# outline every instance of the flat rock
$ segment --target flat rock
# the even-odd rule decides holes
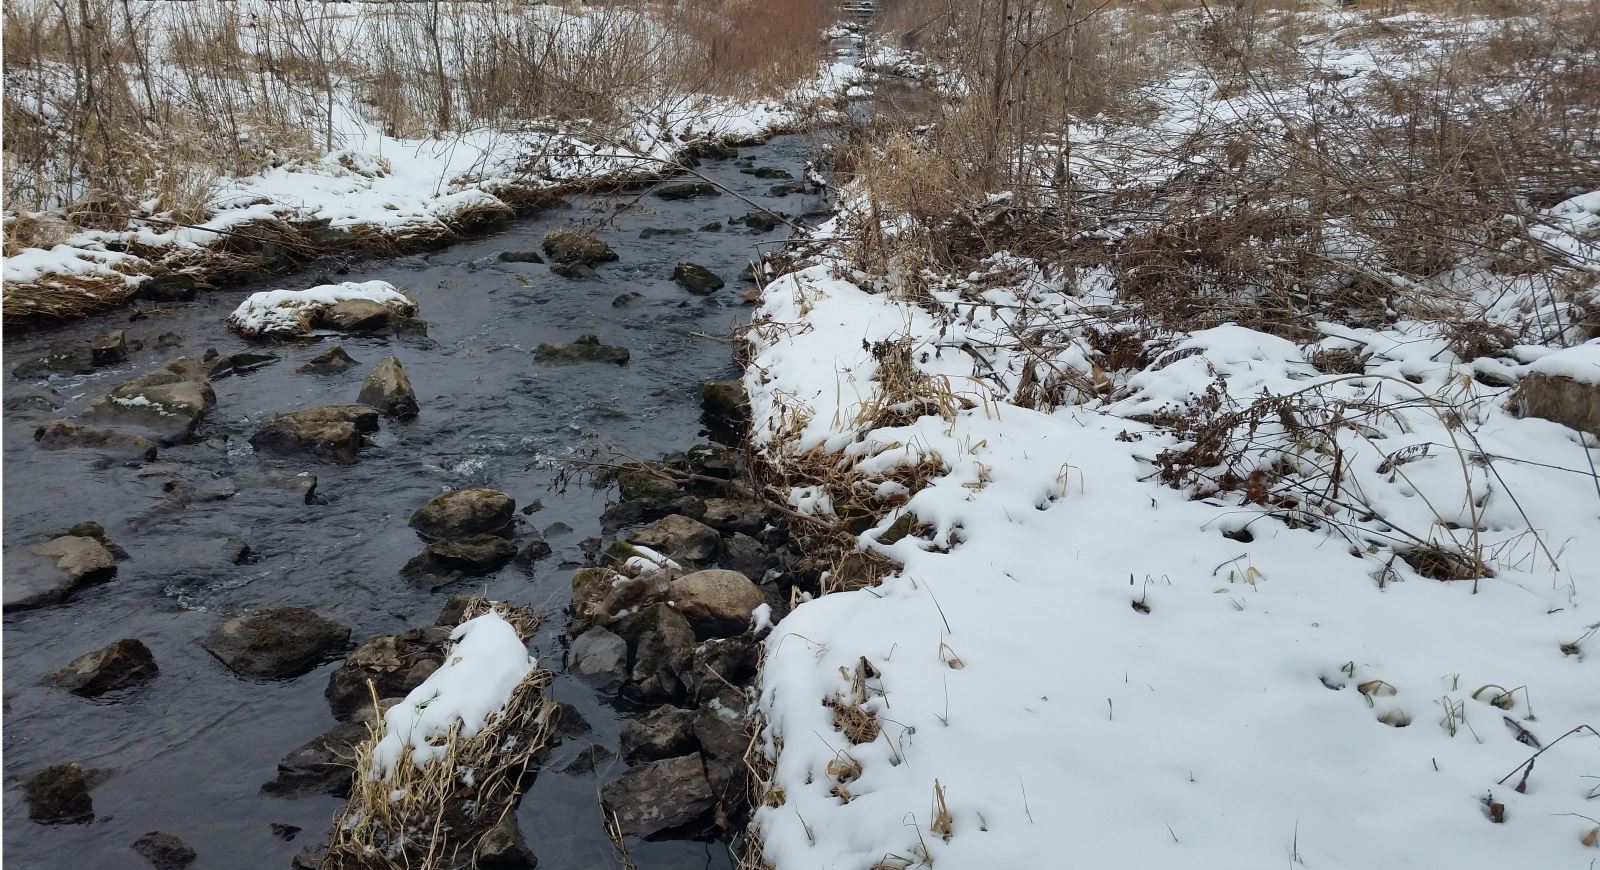
[[[29,818],[37,822],[49,824],[92,822],[94,813],[88,780],[83,769],[76,762],[49,766],[30,777],[25,787],[25,793],[29,807]]]
[[[775,180],[790,180],[794,178],[793,174],[789,171],[774,167],[751,167],[739,170],[744,174],[748,174],[760,179]]]
[[[357,399],[361,403],[377,409],[385,415],[401,419],[408,419],[417,415],[419,408],[413,387],[397,357],[389,356],[380,361],[364,381]]]
[[[369,727],[361,722],[341,722],[330,730],[313,738],[289,753],[278,762],[276,777],[261,787],[262,793],[296,796],[319,794],[343,796],[349,793],[353,779],[353,761],[356,747],[368,738]]]
[[[620,738],[623,757],[630,762],[649,761],[682,755],[697,748],[694,732],[695,711],[670,706],[663,706],[650,711],[632,720],[624,727]]]
[[[691,231],[687,228],[661,228],[654,227],[642,229],[639,234],[639,238],[643,239],[647,239],[660,236],[668,236],[673,237],[690,235]]]
[[[544,238],[542,244],[544,250],[554,262],[564,264],[578,264],[590,266],[603,262],[615,261],[619,258],[608,245],[592,235],[573,230],[559,229],[547,233]]]
[[[347,645],[350,634],[350,628],[302,607],[281,607],[251,613],[221,622],[201,640],[202,646],[237,675],[245,678],[280,679],[302,675]]]
[[[152,460],[157,456],[158,448],[155,442],[140,435],[103,427],[79,424],[66,420],[53,420],[45,423],[35,430],[34,437],[42,448],[50,450],[79,448],[92,450],[119,458]]]
[[[259,452],[283,456],[301,456],[314,459],[348,464],[356,461],[358,452],[363,443],[362,434],[377,431],[378,411],[364,404],[334,404],[304,409],[274,416],[249,438],[251,445]]]
[[[428,542],[427,552],[434,559],[449,567],[475,575],[491,573],[503,567],[515,558],[518,552],[515,544],[506,538],[491,534],[479,534],[458,538],[452,538]]]
[[[75,694],[90,697],[140,684],[148,680],[159,671],[152,653],[144,643],[137,639],[121,639],[101,649],[79,656],[63,668],[52,673],[50,679],[54,684]]]
[[[503,251],[497,257],[497,261],[504,263],[518,263],[543,264],[545,260],[537,251]]]
[[[254,352],[240,352],[240,353],[212,356],[208,353],[207,364],[207,373],[210,378],[217,379],[247,374],[276,362],[281,358],[274,354]]]
[[[775,214],[765,211],[752,211],[737,220],[744,225],[752,232],[759,233],[769,232],[784,224],[783,220]]]
[[[585,334],[570,342],[543,342],[536,347],[535,356],[537,360],[551,362],[606,362],[620,365],[628,362],[631,357],[630,352],[624,347],[602,344],[595,334]]]
[[[694,198],[712,196],[720,196],[720,191],[715,184],[707,182],[695,182],[664,185],[654,191],[657,197],[667,200],[684,200]]]
[[[624,538],[630,543],[655,550],[676,561],[705,562],[715,555],[720,544],[720,537],[715,529],[683,515],[673,514],[628,533]]]
[[[472,488],[447,492],[434,497],[417,510],[410,519],[409,524],[424,540],[440,540],[467,537],[480,534],[510,535],[516,508],[515,500],[504,492],[483,488]]]
[[[760,589],[744,575],[730,570],[713,569],[691,573],[671,581],[670,594],[676,607],[702,635],[723,636],[740,633],[748,627],[752,611],[766,601]]]
[[[133,850],[145,858],[158,870],[181,870],[193,862],[197,856],[195,850],[174,835],[157,831],[151,831],[140,836],[131,846]]]
[[[628,678],[627,644],[621,637],[604,628],[594,627],[578,636],[572,643],[569,652],[569,671],[603,693],[610,694],[619,691]]]
[[[682,260],[676,266],[672,275],[672,279],[691,292],[702,295],[711,294],[725,285],[723,280],[704,266]]]
[[[602,801],[608,813],[614,814],[623,835],[648,839],[667,835],[695,833],[692,829],[703,826],[715,802],[698,753],[650,762],[629,769],[617,780],[602,788]]]
[[[183,357],[158,370],[127,381],[90,403],[84,414],[88,418],[138,426],[164,445],[187,440],[217,403],[206,373],[207,365],[196,357]]]
[[[43,543],[34,545],[9,557],[16,560],[9,565],[3,588],[3,609],[8,611],[29,609],[63,601],[80,588],[111,579],[117,571],[114,556],[101,541],[89,536],[64,535]]]

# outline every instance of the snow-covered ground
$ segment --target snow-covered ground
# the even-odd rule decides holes
[[[967,275],[929,276],[927,292],[890,292],[895,280],[859,272],[847,255],[865,208],[845,191],[845,212],[811,265],[769,283],[749,335],[753,439],[797,510],[831,521],[873,505],[882,516],[854,545],[893,561],[874,586],[824,577],[823,588],[846,587],[799,604],[768,636],[762,674],[763,746],[774,767],[753,827],[776,869],[1055,866],[1167,868],[1591,867],[1600,835],[1600,606],[1600,439],[1551,421],[1516,415],[1516,381],[1535,373],[1600,384],[1600,342],[1574,329],[1571,305],[1528,276],[1468,263],[1421,290],[1525,341],[1495,355],[1463,360],[1441,323],[1399,316],[1380,328],[1317,321],[1299,342],[1234,324],[1131,334],[1144,342],[1137,362],[1113,367],[1091,338],[1123,327],[1129,306],[1101,268],[1069,273],[1001,252]],[[1073,129],[1080,178],[1110,189],[1163,172],[1142,145],[1255,111],[1195,75],[1152,88],[1160,114],[1141,131]],[[1598,270],[1596,192],[1545,209],[1534,230],[1576,275]],[[1361,68],[1395,62],[1364,47],[1339,54],[1357,90]],[[1368,257],[1365,239],[1344,238],[1352,256]]]

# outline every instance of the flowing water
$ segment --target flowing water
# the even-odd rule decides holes
[[[752,210],[732,194],[675,202],[623,193],[574,197],[571,209],[553,210],[445,251],[353,266],[331,280],[386,280],[414,295],[429,326],[428,337],[337,337],[265,347],[227,332],[224,319],[248,291],[322,283],[318,270],[203,295],[191,303],[121,309],[49,332],[6,336],[7,360],[37,357],[49,344],[119,328],[146,345],[125,363],[90,375],[39,381],[6,379],[4,547],[26,547],[83,520],[97,520],[128,554],[113,581],[79,592],[69,603],[4,616],[5,860],[16,868],[145,867],[128,845],[147,830],[175,833],[199,853],[194,868],[287,868],[295,852],[321,837],[342,801],[331,797],[281,798],[259,793],[283,755],[335,724],[322,697],[333,662],[297,679],[257,683],[237,678],[196,643],[219,620],[255,608],[302,604],[349,625],[355,641],[432,622],[449,595],[468,590],[554,613],[534,647],[544,666],[561,669],[560,616],[583,539],[597,535],[607,493],[587,488],[551,491],[559,464],[598,438],[633,456],[652,457],[701,441],[698,394],[702,381],[736,375],[726,335],[748,317],[738,276],[757,249],[786,233],[753,234],[729,221]],[[88,450],[41,451],[31,433],[45,419],[71,416],[122,380],[211,348],[223,353],[268,350],[282,359],[257,371],[214,381],[218,402],[196,443],[164,450],[154,463],[107,463]],[[422,546],[406,520],[431,495],[464,486],[489,486],[543,507],[523,519],[549,534],[554,556],[452,589],[413,586],[399,570]],[[246,439],[272,413],[354,399],[367,370],[389,353],[399,356],[417,391],[422,413],[412,422],[387,422],[355,466],[336,466],[257,456]],[[600,821],[597,776],[554,773],[564,757],[592,740],[614,746],[623,718],[580,683],[561,676],[552,694],[579,707],[595,732],[563,745],[520,806],[520,826],[544,868],[597,867],[615,863]],[[126,636],[144,640],[161,668],[155,680],[116,699],[89,700],[39,682],[75,657]],[[796,216],[826,206],[816,195],[770,196],[775,181],[740,172],[751,165],[781,168],[800,178],[815,141],[793,134],[743,151],[740,159],[705,160],[699,171],[768,208]],[[88,825],[45,826],[29,821],[21,784],[37,769],[68,760],[105,772],[92,793],[97,819]],[[497,262],[502,251],[535,250],[548,229],[608,220],[597,232],[621,257],[584,281],[552,276],[546,266]],[[633,351],[628,365],[536,363],[534,346],[587,332]],[[635,843],[634,855],[644,867],[730,867],[726,845],[715,843]],[[704,264],[729,283],[710,297],[692,296],[669,278],[680,259]],[[297,374],[294,369],[338,341],[362,364],[336,375]],[[316,473],[326,504],[307,504],[271,479],[302,471]],[[292,843],[274,835],[273,822],[305,829]],[[689,229],[689,234],[640,238],[641,228]],[[182,336],[176,346],[155,347],[164,332]],[[628,291],[642,296],[620,308],[612,300]],[[59,411],[27,410],[43,400]],[[696,229],[718,219],[720,233]]]

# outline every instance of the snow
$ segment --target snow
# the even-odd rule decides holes
[[[385,305],[398,312],[409,315],[416,313],[416,303],[387,281],[374,280],[370,281],[321,285],[302,290],[277,290],[256,292],[247,297],[228,317],[228,326],[246,336],[298,335],[308,332],[313,316],[338,303],[353,300],[365,300]]]
[[[516,688],[537,666],[511,624],[498,611],[491,611],[458,625],[450,636],[454,644],[441,667],[384,714],[384,734],[374,749],[369,776],[375,779],[389,779],[407,754],[419,770],[445,755],[448,747],[439,740],[459,723],[459,737],[467,738],[477,734],[504,708]]]
[[[782,803],[758,808],[755,823],[777,870],[928,863],[945,869],[1059,863],[1123,867],[1585,867],[1584,835],[1600,740],[1577,734],[1541,757],[1524,795],[1502,780],[1536,750],[1518,741],[1508,719],[1546,742],[1600,717],[1593,663],[1561,651],[1600,617],[1585,606],[1600,553],[1596,495],[1577,432],[1504,411],[1508,390],[1483,386],[1419,323],[1377,331],[1328,326],[1328,346],[1359,347],[1375,356],[1362,377],[1318,374],[1300,345],[1230,324],[1189,334],[1112,396],[1046,413],[1013,403],[1014,359],[991,354],[1002,384],[955,346],[1005,345],[1004,306],[966,316],[972,296],[936,291],[934,308],[962,302],[962,318],[936,320],[926,307],[867,292],[825,264],[782,277],[766,287],[747,374],[758,444],[776,466],[819,446],[871,479],[931,456],[947,468],[858,540],[902,564],[872,589],[826,595],[799,605],[767,638],[760,703]],[[1219,376],[1231,402],[1316,388],[1329,408],[1381,391],[1397,404],[1337,437],[1350,468],[1346,486],[1383,518],[1295,529],[1228,492],[1201,498],[1158,482],[1152,459],[1177,438],[1128,416],[1189,403]],[[854,425],[879,391],[870,343],[911,336],[916,367],[971,403],[972,408],[888,428]],[[1426,580],[1397,558],[1403,528],[1439,546],[1480,544],[1496,575],[1478,582]],[[874,667],[864,705],[883,727],[876,740],[852,746],[823,701],[849,694],[862,657]],[[884,546],[875,539],[904,510],[929,529]],[[985,298],[1000,304],[1041,291],[1035,275]],[[795,491],[790,503],[826,512],[825,492]],[[935,825],[937,787],[951,814],[948,840]],[[1485,798],[1505,803],[1505,824],[1489,821]],[[1507,710],[1488,702],[1509,691]]]
[[[1582,345],[1557,351],[1543,356],[1528,366],[1528,370],[1535,373],[1567,377],[1588,384],[1600,386],[1600,339],[1594,339]]]

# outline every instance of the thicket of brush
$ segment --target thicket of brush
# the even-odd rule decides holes
[[[1600,186],[1600,6],[1588,3],[1362,3],[1334,30],[1323,4],[1247,0],[1219,6],[1074,0],[900,0],[883,22],[887,30],[961,78],[950,85],[955,96],[928,127],[871,130],[841,155],[841,166],[862,180],[868,206],[854,253],[866,268],[914,282],[917,263],[930,262],[959,275],[985,254],[1004,248],[1065,268],[1106,267],[1121,297],[1139,303],[1154,326],[1190,329],[1232,320],[1294,338],[1306,337],[1315,318],[1371,323],[1403,315],[1460,323],[1463,357],[1472,358],[1516,340],[1567,344],[1594,330],[1595,273],[1541,238],[1542,208]],[[1499,283],[1524,276],[1542,303],[1521,336],[1483,328],[1460,273],[1466,268]],[[1367,42],[1387,47],[1413,63],[1368,71],[1354,90],[1317,63],[1317,54]],[[1188,129],[1168,129],[1174,101],[1195,112]],[[1401,11],[1429,11],[1427,21],[1380,18]],[[985,207],[987,193],[1010,192],[1004,208]],[[1254,108],[1236,116],[1215,98]],[[1180,73],[1187,90],[1170,87]]]
[[[661,114],[686,91],[746,97],[775,95],[815,69],[832,5],[824,0],[682,0],[669,4],[548,5],[520,0],[421,0],[345,3],[293,0],[265,3],[81,0],[63,3],[17,0],[4,7],[5,206],[9,215],[5,251],[51,243],[80,226],[117,225],[128,211],[169,212],[180,222],[202,218],[215,179],[246,174],[338,149],[339,114],[354,109],[395,137],[447,137],[468,130],[583,121],[595,137],[605,137],[637,119]],[[64,215],[16,218],[29,212],[75,205]]]

